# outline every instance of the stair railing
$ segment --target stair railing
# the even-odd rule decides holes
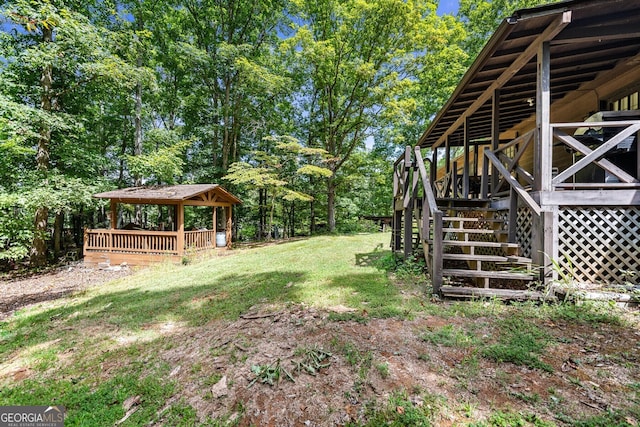
[[[425,258],[430,271],[433,290],[433,293],[439,293],[442,282],[443,250],[443,213],[438,207],[431,183],[425,166],[420,147],[416,146],[414,150],[415,164],[420,174],[414,175],[414,193],[417,185],[420,181],[423,194],[422,203],[422,218],[418,222],[419,233],[421,241],[425,248]],[[428,242],[431,235],[431,246]]]

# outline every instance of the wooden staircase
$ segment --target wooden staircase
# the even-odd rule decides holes
[[[430,177],[420,148],[405,147],[405,153],[394,164],[394,196],[391,247],[394,252],[401,254],[407,259],[422,248],[429,272],[434,293],[447,297],[486,297],[506,299],[548,299],[542,293],[531,290],[532,284],[539,276],[539,269],[534,267],[531,260],[521,256],[522,252],[515,241],[517,204],[511,203],[508,209],[499,211],[489,207],[489,200],[465,197],[443,198],[442,188],[436,188],[432,183],[436,176]],[[511,201],[523,200],[536,214],[540,214],[540,208],[513,177],[506,172],[513,193]],[[483,189],[488,181],[487,177],[482,185]],[[434,171],[429,161],[432,175]]]
[[[542,299],[542,294],[530,290],[529,286],[537,277],[538,271],[533,267],[531,259],[520,256],[521,251],[518,243],[507,242],[507,233],[504,220],[494,216],[498,211],[488,208],[488,202],[476,199],[456,200],[438,199],[438,205],[444,214],[442,221],[442,256],[443,264],[442,275],[444,282],[440,289],[441,296],[457,297],[488,296],[509,299]],[[425,254],[433,247],[433,235],[422,241]]]

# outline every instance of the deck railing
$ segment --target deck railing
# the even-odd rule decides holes
[[[550,124],[554,141],[561,143],[569,150],[582,157],[566,169],[558,173],[551,181],[553,189],[601,188],[599,189],[631,188],[635,189],[640,188],[638,177],[634,176],[605,158],[606,155],[621,146],[626,145],[629,149],[632,143],[639,144],[634,139],[640,129],[640,121],[636,120],[618,121],[564,123]],[[569,129],[577,129],[579,128],[614,128],[611,135],[597,147],[593,149],[589,148],[575,136],[563,131]],[[595,164],[601,168],[613,178],[612,182],[585,183],[581,182],[566,182],[571,178],[591,164]],[[630,149],[628,155],[638,155]]]

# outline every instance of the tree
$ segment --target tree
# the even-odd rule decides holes
[[[238,186],[249,186],[254,189],[264,190],[269,209],[269,220],[267,226],[267,235],[273,228],[275,211],[277,202],[310,202],[314,197],[302,191],[297,181],[310,177],[327,177],[333,172],[317,163],[326,157],[327,153],[323,149],[304,147],[295,138],[288,136],[271,136],[264,139],[268,144],[262,148],[266,150],[253,152],[247,162],[239,162],[233,163],[224,179]]]
[[[82,121],[67,112],[67,102],[83,87],[97,81],[111,79],[121,82],[129,81],[129,67],[111,53],[105,41],[109,39],[106,30],[96,27],[83,15],[69,9],[63,1],[37,2],[17,0],[3,4],[3,15],[14,25],[14,30],[2,38],[1,55],[4,60],[1,72],[3,80],[7,84],[2,88],[5,99],[19,103],[22,107],[19,116],[10,111],[3,111],[3,115],[13,128],[22,128],[26,137],[21,137],[19,141],[25,148],[34,147],[34,162],[21,165],[29,167],[22,177],[14,177],[30,187],[60,191],[63,180],[57,179],[64,168],[65,149],[69,148],[69,142],[82,133]],[[33,266],[43,266],[47,260],[46,234],[48,229],[50,204],[34,195],[36,203],[34,218],[33,240],[30,257]],[[51,177],[56,177],[55,182],[51,182]]]
[[[300,17],[295,36],[285,41],[284,45],[294,57],[298,72],[305,75],[300,93],[307,94],[299,104],[303,109],[301,122],[307,122],[309,144],[324,148],[332,157],[329,167],[333,174],[326,179],[327,197],[327,213],[329,228],[332,232],[336,225],[335,211],[337,184],[336,174],[349,159],[356,148],[363,145],[365,139],[377,129],[400,125],[416,107],[415,99],[405,96],[416,83],[417,66],[429,43],[430,30],[438,19],[435,13],[436,5],[430,1],[376,0],[366,2],[359,0],[296,0],[294,10]]]

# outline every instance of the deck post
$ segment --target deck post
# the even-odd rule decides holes
[[[452,176],[451,178],[452,192],[451,197],[455,199],[456,198],[458,198],[458,165],[456,161],[454,161],[453,164]]]
[[[508,243],[515,243],[516,241],[517,220],[518,216],[518,195],[514,188],[515,187],[510,186],[510,204],[509,209],[508,232]]]
[[[443,215],[442,211],[433,212],[433,247],[431,248],[432,254],[432,266],[431,277],[433,292],[434,295],[439,294],[443,279],[443,244],[442,240],[443,226]]]
[[[451,170],[451,162],[450,141],[450,136],[447,136],[446,140],[445,141],[445,170],[448,174]]]
[[[531,257],[534,264],[540,266],[540,272],[541,278],[545,284],[557,278],[557,274],[552,267],[552,259],[558,261],[558,245],[557,241],[558,229],[558,211],[555,209],[541,212],[541,215],[533,215],[532,232],[532,252]]]
[[[413,191],[410,178],[410,173],[412,165],[411,156],[411,147],[407,146],[405,150],[404,163],[403,169],[404,185],[403,191],[404,199],[403,205],[404,211],[404,235],[403,242],[404,258],[408,259],[412,253],[412,235],[413,231],[412,229],[413,207]]]
[[[432,183],[436,183],[437,179],[438,159],[437,148],[432,148],[433,151],[432,156],[432,162],[430,172],[430,179]]]
[[[534,161],[534,175],[536,179],[534,183],[534,190],[546,192],[552,190],[552,133],[550,125],[550,106],[551,102],[550,79],[550,46],[549,42],[543,42],[540,46],[537,57],[537,79],[536,102],[536,126],[538,137],[535,142]]]

